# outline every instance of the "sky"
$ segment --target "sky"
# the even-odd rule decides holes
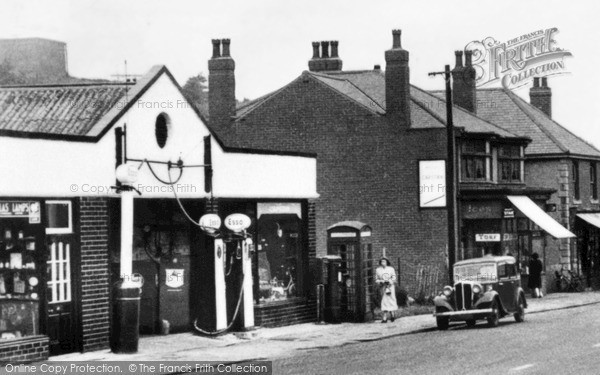
[[[549,82],[553,95],[553,118],[571,131],[600,148],[600,77],[595,70],[600,52],[596,45],[600,35],[596,20],[600,14],[600,2],[590,0],[572,1],[566,6],[564,1],[470,1],[435,1],[373,0],[367,1],[309,0],[298,1],[264,0],[244,1],[240,0],[196,1],[180,0],[78,1],[56,0],[52,1],[2,0],[0,19],[0,38],[40,37],[63,41],[68,44],[69,73],[77,77],[114,79],[113,74],[124,74],[126,59],[129,74],[144,74],[152,65],[165,64],[183,86],[187,78],[202,72],[208,76],[207,61],[212,54],[211,38],[231,38],[231,54],[236,62],[236,95],[238,99],[259,97],[288,83],[309,68],[307,64],[312,55],[311,41],[338,40],[340,56],[345,70],[372,69],[376,63],[385,68],[384,53],[392,44],[391,29],[402,29],[402,46],[410,52],[411,83],[425,89],[444,89],[443,79],[428,77],[429,72],[442,70],[445,64],[454,64],[454,51],[462,49],[471,41],[492,37],[502,42],[542,29],[557,27],[558,33],[553,37],[559,47],[571,52],[573,56],[565,60],[567,74],[550,77]],[[527,100],[529,85],[514,91]]]

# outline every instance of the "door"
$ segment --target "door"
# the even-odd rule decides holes
[[[46,268],[47,331],[50,341],[50,354],[55,355],[73,352],[77,350],[76,318],[76,313],[74,304],[72,279],[73,271],[72,267],[73,243],[72,235],[54,235],[48,237]]]
[[[516,306],[516,302],[515,298],[516,294],[516,289],[519,284],[518,281],[516,269],[516,265],[512,263],[500,263],[498,266],[498,276],[499,280],[498,287],[498,292],[500,295],[501,300],[505,308],[510,311],[514,311]]]

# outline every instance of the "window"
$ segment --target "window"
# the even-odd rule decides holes
[[[160,148],[164,148],[166,144],[168,136],[168,129],[169,121],[167,115],[162,113],[157,116],[155,126],[155,135],[157,144]]]
[[[522,182],[522,171],[523,167],[522,146],[516,145],[503,145],[498,147],[498,152],[499,178],[500,182]]]
[[[580,200],[580,189],[579,168],[579,164],[577,161],[573,161],[572,168],[572,179],[574,187],[574,199],[576,200]]]
[[[597,200],[598,199],[597,178],[597,167],[596,163],[592,162],[590,162],[590,184],[591,196],[593,200]]]
[[[47,221],[46,234],[61,234],[72,233],[72,210],[71,201],[46,201],[46,217]]]
[[[461,158],[461,176],[464,181],[486,181],[490,180],[490,173],[491,157],[489,145],[485,140],[467,140],[462,143]]]

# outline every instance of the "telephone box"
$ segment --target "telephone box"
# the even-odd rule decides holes
[[[372,307],[374,284],[373,257],[371,237],[372,231],[370,226],[358,221],[346,221],[334,224],[327,229],[328,235],[328,255],[338,255],[341,259],[340,270],[342,281],[340,311],[341,319],[344,321],[361,322],[373,320],[373,305]]]

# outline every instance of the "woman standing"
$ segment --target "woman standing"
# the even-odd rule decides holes
[[[395,292],[396,274],[394,269],[387,258],[384,257],[379,260],[379,266],[376,270],[376,282],[379,288],[381,299],[382,323],[387,323],[388,313],[390,314],[390,320],[393,322],[395,318],[393,313],[398,309]]]
[[[532,298],[541,298],[542,294],[540,290],[541,286],[541,274],[543,270],[543,265],[539,257],[538,253],[534,252],[528,266],[529,268],[529,277],[528,286],[532,292]]]

